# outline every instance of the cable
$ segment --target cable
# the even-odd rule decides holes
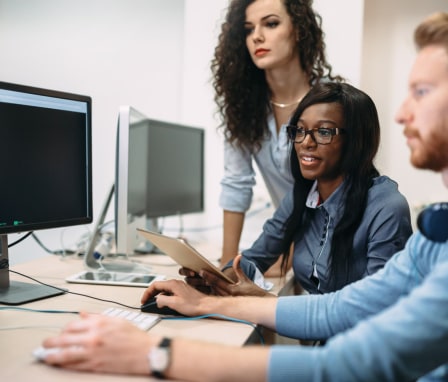
[[[180,213],[178,213],[179,224],[179,228],[178,237],[183,237],[184,230],[183,215]]]
[[[55,250],[51,250],[42,243],[42,242],[36,235],[33,231],[29,231],[31,232],[26,233],[23,237],[8,245],[8,248],[12,247],[18,244],[30,236],[34,237],[33,238],[41,248],[45,251],[50,254],[61,255],[70,255],[75,254],[80,252],[78,251],[69,250],[63,249]]]
[[[30,308],[26,308],[14,306],[2,306],[1,308],[0,306],[0,310],[13,310],[26,311],[39,313],[64,314],[78,314],[81,312],[77,311],[73,311],[55,310],[35,309]]]
[[[51,250],[44,245],[40,240],[34,233],[35,232],[31,232],[31,235],[33,238],[47,253],[52,254],[58,255],[75,254],[76,252],[74,251],[62,249],[60,250]]]
[[[245,324],[251,326],[255,331],[258,335],[260,339],[260,343],[265,346],[265,342],[264,338],[257,325],[249,321],[238,319],[223,315],[214,313],[202,315],[197,316],[185,317],[171,316],[161,317],[162,320],[195,320],[207,318],[219,318],[228,321]]]
[[[99,301],[115,304],[131,309],[136,309],[140,310],[140,307],[136,307],[117,302],[112,300],[104,299],[99,298],[84,294],[70,291],[64,288],[62,288],[45,283],[26,275],[16,271],[14,271],[10,269],[10,272],[14,273],[21,276],[29,279],[38,283],[42,285],[51,287],[59,290],[65,293],[76,295],[93,299]]]
[[[217,224],[211,226],[192,228],[184,228],[182,225],[182,231],[187,233],[190,232],[204,232],[208,231],[222,228],[222,224]],[[246,213],[246,218],[249,219],[262,212],[270,208],[272,203],[268,202],[267,201],[264,205],[258,208],[251,210]],[[168,231],[169,232],[177,231],[180,229],[178,228],[166,227],[168,228],[164,228],[160,229],[160,232]]]
[[[26,235],[12,243],[8,245],[8,249],[9,248],[19,243],[24,240],[28,237],[33,234],[32,230],[30,233],[29,231]]]
[[[261,345],[265,344],[263,336],[256,324],[249,321],[237,319],[219,314],[207,314],[203,315],[188,317],[173,317],[169,316],[160,318],[164,320],[196,320],[206,318],[218,318],[229,321],[246,324],[251,326],[259,336]],[[100,301],[118,305],[131,309],[135,309],[140,310],[140,307],[135,307],[111,300],[99,298],[84,294],[70,291],[66,289],[57,287],[40,281],[34,278],[16,271],[10,270],[11,272],[36,282],[42,285],[51,287],[62,291],[69,294],[76,295]],[[29,311],[43,313],[57,313],[61,314],[65,313],[70,314],[78,314],[81,312],[77,311],[51,310],[43,310],[10,306],[0,307],[0,310],[16,310]]]

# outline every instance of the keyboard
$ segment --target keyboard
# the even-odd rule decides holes
[[[126,319],[141,329],[145,331],[149,330],[153,326],[160,321],[160,316],[153,314],[145,313],[138,311],[129,310],[113,307],[115,308],[109,308],[102,312],[102,314],[107,316],[124,318]]]
[[[160,317],[158,315],[123,309],[117,308],[109,308],[102,312],[103,316],[104,315],[112,317],[118,317],[125,318],[138,327],[146,332],[148,330],[158,322],[160,321]],[[36,359],[41,361],[44,360],[47,355],[52,353],[56,353],[61,350],[58,348],[44,348],[41,346],[33,351],[33,354]]]

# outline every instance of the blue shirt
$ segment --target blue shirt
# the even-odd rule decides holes
[[[405,198],[398,190],[397,183],[385,176],[381,176],[374,179],[373,184],[368,192],[367,205],[361,222],[355,233],[353,241],[353,261],[351,265],[353,271],[348,282],[352,282],[360,279],[379,270],[392,255],[403,248],[412,231],[409,207]],[[345,200],[344,193],[346,183],[342,183],[325,202],[317,206],[311,203],[313,190],[311,190],[307,205],[312,213],[312,217],[301,239],[295,238],[293,265],[295,279],[310,293],[326,293],[334,290],[329,277],[329,258],[334,230],[344,213]],[[290,191],[272,217],[264,224],[262,233],[250,248],[242,252],[243,256],[241,263],[242,268],[247,275],[253,279],[256,267],[263,273],[276,261],[281,254],[281,247],[284,233],[283,226],[293,209],[293,192]]]
[[[279,298],[276,313],[276,329],[281,335],[304,339],[332,338],[323,347],[275,346],[271,348],[268,371],[268,381],[324,381],[335,380],[347,382],[354,381],[410,381],[426,375],[421,381],[448,381],[448,242],[435,244],[416,232],[409,240],[404,249],[387,262],[383,269],[371,276],[347,286],[338,292],[317,296],[292,296]],[[426,374],[437,368],[430,376]]]
[[[285,125],[281,126],[279,133],[277,135],[274,117],[271,114],[268,119],[268,126],[271,136],[264,139],[260,150],[253,153],[246,149],[235,147],[226,141],[224,144],[224,174],[221,184],[221,191],[219,204],[225,210],[236,212],[244,212],[248,210],[251,204],[253,195],[253,188],[255,184],[255,172],[253,166],[253,160],[254,160],[264,180],[267,189],[270,195],[274,207],[277,208],[287,191],[293,188],[293,178],[290,171],[290,160],[289,156],[291,147],[288,140]]]

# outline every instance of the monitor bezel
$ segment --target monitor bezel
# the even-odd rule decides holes
[[[88,224],[93,221],[92,188],[92,98],[89,96],[67,92],[19,84],[0,81],[0,89],[2,89],[19,92],[26,94],[31,94],[49,97],[76,101],[81,102],[86,104],[87,111],[86,116],[86,145],[87,163],[86,192],[87,208],[84,215],[79,217],[61,220],[56,220],[25,223],[15,226],[0,226],[0,235],[47,229],[58,228],[77,225]]]

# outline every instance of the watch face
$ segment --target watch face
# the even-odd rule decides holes
[[[154,372],[164,372],[167,368],[169,364],[170,358],[169,349],[167,348],[162,348],[158,347],[153,349],[152,349],[150,353],[150,362],[151,370]]]

